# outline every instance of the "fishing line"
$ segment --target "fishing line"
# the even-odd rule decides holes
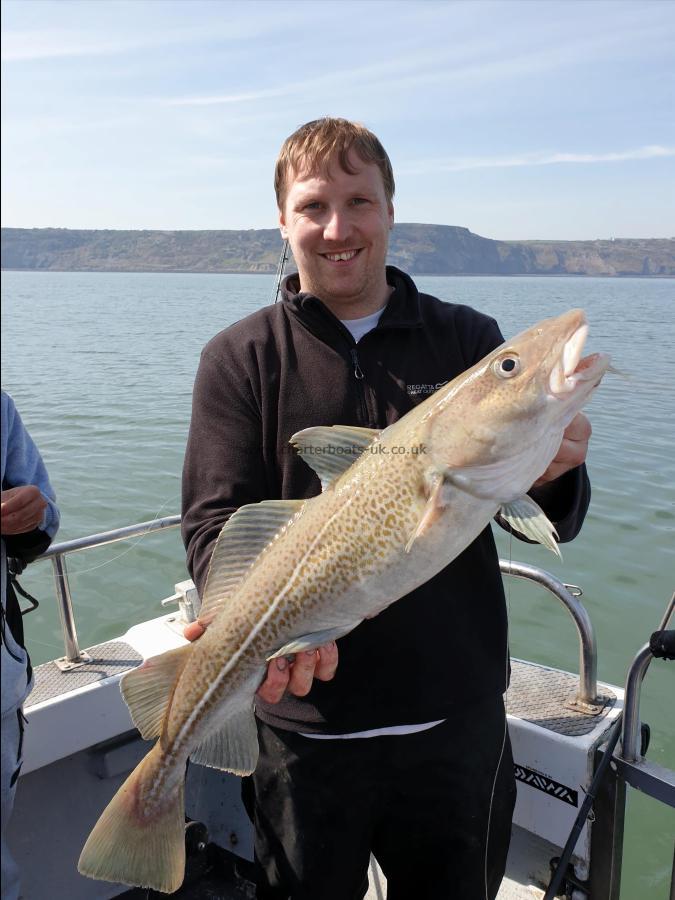
[[[76,570],[74,573],[68,572],[69,578],[76,578],[80,576],[100,569],[120,559],[136,548],[150,533],[155,533],[148,530],[140,535],[131,542],[129,546],[116,556],[99,564],[86,569]],[[158,509],[150,521],[151,523],[160,518],[160,514],[170,502],[172,503],[179,498],[179,495],[174,495],[166,500]]]
[[[508,725],[506,711],[508,703],[509,679],[509,664],[510,660],[509,647],[509,638],[508,633],[511,608],[511,582],[509,578],[506,589],[506,602],[507,610],[506,633],[505,668],[505,680],[506,688],[504,698],[504,728],[501,747],[492,787],[488,814],[485,845],[484,874],[485,900],[489,900],[488,889],[488,859],[489,841],[491,820],[497,781],[504,754],[508,730]],[[509,570],[512,565],[512,551],[513,533],[509,531]]]

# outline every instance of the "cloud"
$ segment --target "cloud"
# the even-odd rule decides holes
[[[675,147],[649,145],[637,149],[619,152],[597,153],[534,153],[495,157],[455,157],[439,160],[420,161],[399,165],[398,169],[407,174],[422,174],[434,171],[456,172],[477,169],[491,169],[551,165],[569,163],[588,164],[662,158],[675,156]]]

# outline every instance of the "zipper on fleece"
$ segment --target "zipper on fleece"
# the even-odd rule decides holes
[[[352,361],[354,369],[354,375],[357,380],[363,380],[364,374],[360,367],[356,347],[353,347],[350,351]]]
[[[365,376],[363,371],[360,366],[356,345],[350,346],[350,356],[352,364],[352,369],[354,377],[357,383],[357,392],[361,414],[361,422],[365,427],[374,428],[378,427],[369,405],[366,387],[364,383]]]

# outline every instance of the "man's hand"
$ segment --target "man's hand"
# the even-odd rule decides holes
[[[41,524],[47,502],[36,485],[25,485],[6,490],[1,492],[1,529],[3,534],[10,535],[22,534],[33,530]]]
[[[283,656],[269,661],[266,677],[256,694],[269,703],[278,703],[286,691],[298,696],[304,696],[310,691],[314,677],[322,681],[330,681],[334,677],[338,661],[338,650],[335,642],[331,642],[315,650],[298,653],[291,661]],[[191,642],[198,639],[206,630],[198,621],[185,626],[184,637]]]
[[[535,481],[533,487],[538,487],[556,479],[571,469],[580,465],[585,461],[592,430],[590,422],[584,414],[578,413],[564,431],[562,442],[555,457],[541,477]]]

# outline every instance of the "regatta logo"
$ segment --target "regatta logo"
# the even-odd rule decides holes
[[[440,388],[448,383],[448,380],[430,384],[425,383],[415,384],[410,384],[406,386],[406,391],[409,396],[430,395],[432,394]]]
[[[575,809],[578,805],[578,792],[566,786],[555,781],[547,776],[515,763],[514,767],[516,780],[520,781],[575,807]]]

